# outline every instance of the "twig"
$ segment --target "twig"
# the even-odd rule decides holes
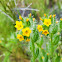
[[[10,20],[14,22],[14,20],[8,15],[0,9],[0,12],[7,16],[9,19],[12,19]]]

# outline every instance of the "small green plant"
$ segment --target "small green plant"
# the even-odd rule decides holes
[[[62,17],[58,22],[55,17],[57,15],[49,15],[51,16],[46,15],[45,13],[43,18],[39,17],[40,21],[39,19],[39,24],[38,21],[34,18],[32,17],[31,12],[28,17],[22,18],[24,17],[19,16],[19,20],[17,21],[16,22],[15,28],[17,28],[17,35],[16,35],[18,40],[21,42],[21,41],[24,42],[29,42],[31,54],[32,55],[31,60],[31,62],[37,62],[35,61],[42,62],[61,62],[62,60],[62,59],[61,56],[62,58],[60,47],[61,49],[62,42],[61,38],[62,38],[61,34],[60,36],[62,29]]]

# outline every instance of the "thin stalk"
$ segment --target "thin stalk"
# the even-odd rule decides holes
[[[53,34],[51,32],[51,62],[53,62],[53,48],[52,37]]]
[[[32,50],[33,58],[33,62],[35,62],[35,55],[34,48],[35,50],[34,46],[34,42],[32,40]]]

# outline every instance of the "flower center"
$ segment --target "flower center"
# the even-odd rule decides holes
[[[47,24],[49,24],[48,21]]]
[[[43,32],[46,33],[47,33],[47,31]]]
[[[21,35],[20,38],[22,38]]]
[[[26,35],[28,33],[27,29],[26,31]]]
[[[39,29],[42,29],[40,26]]]

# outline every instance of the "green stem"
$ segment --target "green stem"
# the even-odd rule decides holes
[[[53,34],[51,32],[51,62],[53,62],[53,47],[52,38]]]
[[[34,42],[32,40],[32,52],[33,56],[32,59],[33,57],[33,62],[35,62],[35,53],[34,49],[35,51]]]

